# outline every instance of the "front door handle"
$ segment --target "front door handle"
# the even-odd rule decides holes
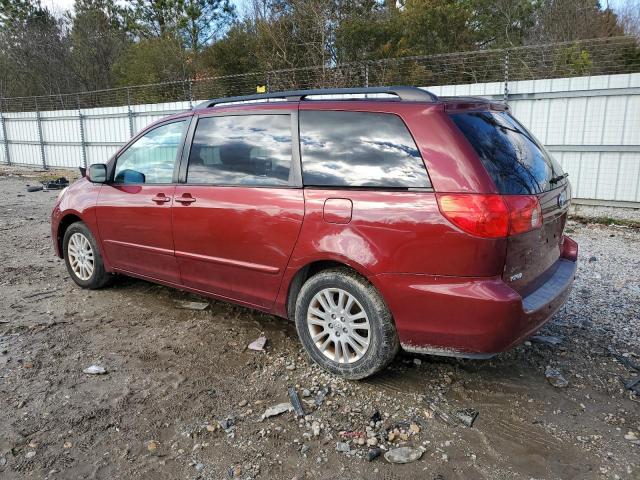
[[[162,193],[160,193],[151,199],[153,201],[159,204],[165,203],[170,201],[171,199]]]
[[[190,204],[196,201],[197,200],[190,195],[192,194],[185,193],[180,197],[176,197],[173,199],[177,202],[178,202],[182,203],[186,205]]]

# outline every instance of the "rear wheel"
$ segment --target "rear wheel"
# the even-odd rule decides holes
[[[367,377],[379,371],[388,365],[397,353],[399,346],[396,330],[390,313],[378,291],[362,277],[347,269],[333,269],[321,272],[312,277],[302,286],[296,302],[295,317],[297,332],[306,351],[315,362],[330,372],[348,379],[359,379]]]
[[[94,289],[100,288],[106,285],[111,278],[111,275],[105,271],[103,262],[94,237],[88,227],[83,222],[77,222],[70,225],[66,231],[63,240],[63,248],[65,261],[68,272],[75,283],[83,288]]]

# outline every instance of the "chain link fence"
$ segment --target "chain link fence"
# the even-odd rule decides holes
[[[504,93],[509,94],[509,81],[545,79],[640,72],[640,46],[636,37],[614,37],[580,41],[529,46],[497,50],[483,50],[352,63],[334,66],[317,66],[203,78],[192,80],[160,83],[69,94],[8,98],[0,98],[0,112],[27,112],[82,109],[181,101],[195,102],[204,99],[255,93],[257,85],[264,85],[268,91],[317,88],[378,86],[403,84],[432,86],[496,82],[504,83]]]

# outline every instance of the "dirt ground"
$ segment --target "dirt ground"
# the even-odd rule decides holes
[[[291,322],[214,300],[205,311],[177,309],[176,300],[209,300],[139,280],[120,278],[110,287],[99,291],[82,291],[69,279],[62,261],[53,256],[48,217],[57,192],[26,192],[26,185],[38,183],[20,170],[3,168],[0,177],[0,478],[271,479],[541,479],[640,478],[640,398],[622,384],[640,373],[634,369],[640,362],[640,230],[625,226],[569,223],[570,234],[581,244],[579,275],[569,301],[541,333],[562,337],[559,345],[529,342],[491,360],[473,361],[401,354],[387,371],[366,381],[350,382],[334,378],[309,363],[301,349]],[[388,449],[407,444],[425,450],[420,459],[407,465],[389,464],[383,457],[367,460],[375,446],[359,445],[367,440]],[[288,401],[287,387],[296,387],[307,415],[298,419],[290,412],[262,420],[266,408]],[[553,387],[544,375],[547,366],[558,369],[569,384],[564,388]],[[479,415],[470,428],[457,421],[457,410],[474,409]],[[245,348],[263,332],[268,339],[266,353]],[[97,363],[108,373],[90,376],[82,370]]]

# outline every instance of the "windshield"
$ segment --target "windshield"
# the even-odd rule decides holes
[[[537,194],[554,189],[565,182],[566,176],[557,162],[524,127],[507,112],[483,111],[454,113],[450,117],[474,148],[495,184],[500,194]]]

